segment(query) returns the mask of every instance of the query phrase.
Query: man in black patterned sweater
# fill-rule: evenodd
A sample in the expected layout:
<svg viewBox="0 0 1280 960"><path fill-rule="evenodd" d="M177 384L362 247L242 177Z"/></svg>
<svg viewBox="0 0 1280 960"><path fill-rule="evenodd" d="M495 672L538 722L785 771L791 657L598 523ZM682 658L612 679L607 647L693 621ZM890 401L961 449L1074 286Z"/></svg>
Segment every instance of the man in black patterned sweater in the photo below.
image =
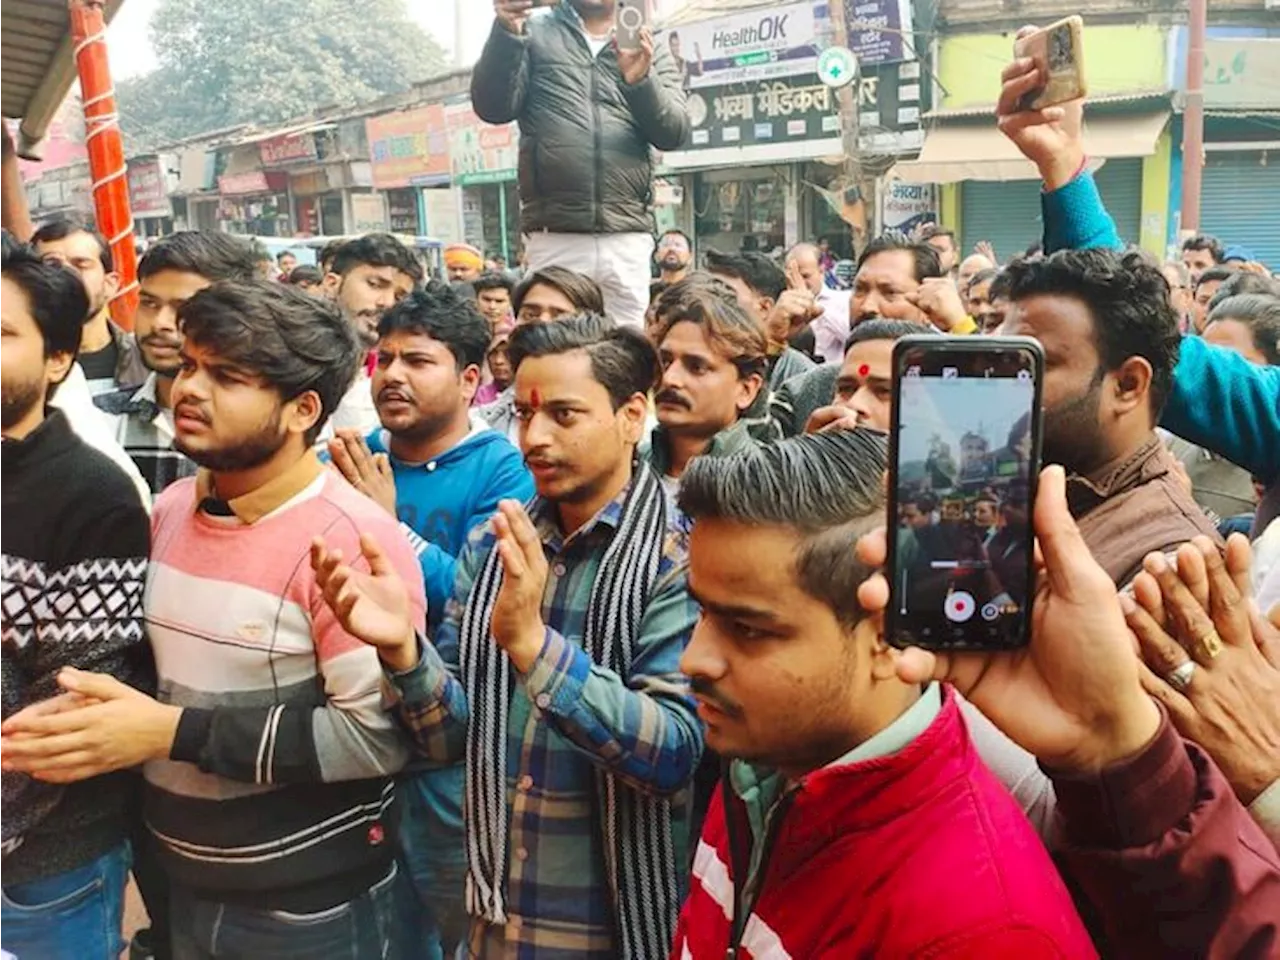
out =
<svg viewBox="0 0 1280 960"><path fill-rule="evenodd" d="M70 668L108 673L138 687L154 681L141 616L149 544L149 522L135 488L122 469L76 436L62 412L47 407L48 400L74 362L89 304L79 277L63 266L43 262L30 248L6 243L2 269L0 378L3 398L0 529L2 630L0 653L4 718L42 701L57 705L59 673ZM54 780L75 780L75 766L53 772L42 781L6 768L3 773L3 893L0 946L16 956L58 960L106 960L120 956L123 895L130 859L125 812L133 792L132 774L122 772L64 785Z"/></svg>

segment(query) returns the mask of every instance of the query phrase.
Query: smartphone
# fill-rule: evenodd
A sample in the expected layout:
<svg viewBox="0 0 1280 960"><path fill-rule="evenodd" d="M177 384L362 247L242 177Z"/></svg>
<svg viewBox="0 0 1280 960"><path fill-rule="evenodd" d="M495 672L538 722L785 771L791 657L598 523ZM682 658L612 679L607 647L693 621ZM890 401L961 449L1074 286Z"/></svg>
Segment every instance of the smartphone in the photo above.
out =
<svg viewBox="0 0 1280 960"><path fill-rule="evenodd" d="M1034 586L1032 513L1040 465L1043 352L1037 340L1021 337L956 337L910 336L897 341L893 354L893 413L890 436L888 555L891 596L886 618L886 635L890 644L944 651L995 651L1016 649L1029 643Z"/></svg>
<svg viewBox="0 0 1280 960"><path fill-rule="evenodd" d="M619 50L641 50L641 32L647 23L647 11L646 0L618 0L616 7L615 39Z"/></svg>
<svg viewBox="0 0 1280 960"><path fill-rule="evenodd" d="M1083 56L1083 20L1079 15L1068 17L1015 41L1014 53L1017 58L1029 57L1035 60L1048 82L1024 96L1021 107L1026 110L1036 110L1087 96L1088 91Z"/></svg>

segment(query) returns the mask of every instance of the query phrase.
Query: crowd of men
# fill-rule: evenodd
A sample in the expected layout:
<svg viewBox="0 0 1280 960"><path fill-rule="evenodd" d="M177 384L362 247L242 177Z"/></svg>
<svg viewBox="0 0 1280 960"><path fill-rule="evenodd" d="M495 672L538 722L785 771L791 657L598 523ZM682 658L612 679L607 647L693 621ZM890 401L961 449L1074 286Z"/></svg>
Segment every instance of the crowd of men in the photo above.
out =
<svg viewBox="0 0 1280 960"><path fill-rule="evenodd" d="M616 162L594 166L596 207L582 207L581 144L554 123L521 140L530 264L515 275L462 244L447 250L443 279L391 235L367 234L324 251L316 273L264 279L261 258L242 237L185 231L152 242L139 264L140 302L128 334L109 319L116 279L108 243L88 225L61 221L4 240L3 309L3 908L0 947L21 960L119 957L122 906L131 873L151 922L129 945L134 958L477 958L1156 957L1268 958L1280 951L1280 288L1248 254L1198 236L1165 266L1124 245L1086 167L1078 105L1023 111L1036 67L1018 60L1004 72L999 124L1044 178L1045 247L999 264L989 246L964 259L950 232L875 237L861 254L850 294L832 289L827 250L801 243L780 264L756 252L694 254L689 237L647 229L648 148L681 138L681 74L646 33L639 54L609 47L612 4L570 0L534 22L524 0L497 0L498 19L473 83L477 113L496 123L547 110L597 109ZM986 492L959 517L993 543L1038 541L1032 643L1017 653L936 655L885 643L885 486L896 340L921 335L1030 335L1044 346L1043 470L1032 516ZM606 75L618 95L576 106L544 88ZM939 506L919 497L901 521L925 527Z"/></svg>

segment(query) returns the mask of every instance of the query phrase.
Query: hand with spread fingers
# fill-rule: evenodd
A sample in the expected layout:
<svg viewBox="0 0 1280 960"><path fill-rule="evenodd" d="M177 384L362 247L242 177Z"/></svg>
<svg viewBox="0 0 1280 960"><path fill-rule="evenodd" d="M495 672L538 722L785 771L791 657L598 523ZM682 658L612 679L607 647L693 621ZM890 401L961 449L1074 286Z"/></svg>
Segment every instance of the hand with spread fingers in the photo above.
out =
<svg viewBox="0 0 1280 960"><path fill-rule="evenodd" d="M311 564L325 602L344 629L353 636L376 649L382 662L394 672L406 672L418 663L417 637L408 589L375 539L364 533L360 539L361 552L369 567L368 572L359 571L345 561L342 550L329 548L322 537L314 537L311 549Z"/></svg>
<svg viewBox="0 0 1280 960"><path fill-rule="evenodd" d="M388 457L385 453L373 454L362 434L352 429L339 429L335 437L329 441L328 449L334 466L347 480L351 485L377 503L392 516L396 517L396 490L394 476Z"/></svg>
<svg viewBox="0 0 1280 960"><path fill-rule="evenodd" d="M493 608L491 626L492 636L518 670L527 673L542 650L545 638L545 627L542 616L542 603L548 576L548 565L542 541L533 522L517 500L502 500L492 522L497 539L496 546L504 567L502 584Z"/></svg>
<svg viewBox="0 0 1280 960"><path fill-rule="evenodd" d="M1238 533L1228 540L1225 558L1207 537L1198 537L1178 551L1176 568L1161 554L1150 554L1134 583L1134 600L1125 602L1127 622L1138 639L1144 661L1143 685L1164 704L1180 734L1204 748L1221 768L1241 802L1247 805L1280 778L1280 632L1261 616L1247 594L1252 555L1247 539Z"/></svg>

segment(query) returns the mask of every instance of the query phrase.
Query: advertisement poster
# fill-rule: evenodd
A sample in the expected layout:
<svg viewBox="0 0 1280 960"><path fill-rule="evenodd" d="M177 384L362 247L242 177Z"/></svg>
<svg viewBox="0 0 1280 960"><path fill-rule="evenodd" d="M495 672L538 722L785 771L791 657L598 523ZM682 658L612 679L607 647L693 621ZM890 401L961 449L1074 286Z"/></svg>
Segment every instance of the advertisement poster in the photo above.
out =
<svg viewBox="0 0 1280 960"><path fill-rule="evenodd" d="M879 225L880 231L895 230L910 235L922 225L937 222L938 217L935 186L931 184L919 184L888 180L882 184Z"/></svg>
<svg viewBox="0 0 1280 960"><path fill-rule="evenodd" d="M518 129L515 123L496 126L485 123L476 116L468 100L445 105L443 109L448 138L453 184L464 186L515 180L518 166Z"/></svg>
<svg viewBox="0 0 1280 960"><path fill-rule="evenodd" d="M130 207L135 216L158 216L167 217L173 215L167 192L161 161L157 158L150 159L130 161L127 167L127 178Z"/></svg>
<svg viewBox="0 0 1280 960"><path fill-rule="evenodd" d="M684 76L685 89L689 90L814 73L820 48L812 3L799 3L732 14L682 25L656 33L655 44L666 45Z"/></svg>
<svg viewBox="0 0 1280 960"><path fill-rule="evenodd" d="M366 128L372 164L373 186L379 190L447 182L450 169L448 142L443 108L439 103L384 115L366 120Z"/></svg>

